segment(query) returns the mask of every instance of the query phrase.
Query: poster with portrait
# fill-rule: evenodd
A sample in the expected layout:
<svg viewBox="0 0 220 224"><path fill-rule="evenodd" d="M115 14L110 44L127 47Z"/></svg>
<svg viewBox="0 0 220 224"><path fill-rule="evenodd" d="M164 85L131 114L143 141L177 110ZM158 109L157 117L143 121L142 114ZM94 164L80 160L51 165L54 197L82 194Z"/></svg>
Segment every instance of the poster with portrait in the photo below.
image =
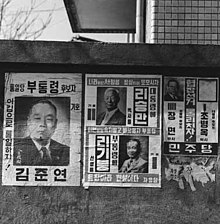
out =
<svg viewBox="0 0 220 224"><path fill-rule="evenodd" d="M87 74L85 84L85 114L84 137L84 161L83 184L85 188L92 186L106 186L129 187L161 187L161 99L162 95L161 84L162 86L161 76L157 75L130 75L124 74L118 75L108 74Z"/></svg>
<svg viewBox="0 0 220 224"><path fill-rule="evenodd" d="M5 91L4 114L3 141L3 154L2 185L33 186L80 186L80 180L81 118L82 79L81 74L42 73L9 73L5 75Z"/></svg>
<svg viewBox="0 0 220 224"><path fill-rule="evenodd" d="M188 181L192 191L196 190L194 185L194 181L201 182L203 186L207 182L215 180L214 173L214 166L218 152L218 119L219 87L218 88L219 78L189 77L181 77L164 77L164 93L163 97L164 101L164 153L166 156L169 166L166 171L166 176L168 180L176 180L179 184L180 188L184 189L183 180Z"/></svg>

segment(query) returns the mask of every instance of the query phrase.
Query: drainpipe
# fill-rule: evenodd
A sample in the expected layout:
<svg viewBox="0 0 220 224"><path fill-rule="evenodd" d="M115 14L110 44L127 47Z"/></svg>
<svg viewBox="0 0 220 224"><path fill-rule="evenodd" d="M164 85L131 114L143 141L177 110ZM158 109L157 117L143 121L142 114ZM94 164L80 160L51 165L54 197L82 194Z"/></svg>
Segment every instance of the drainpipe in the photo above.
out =
<svg viewBox="0 0 220 224"><path fill-rule="evenodd" d="M146 8L145 10L146 4L146 0L136 0L136 42L139 43L145 43L145 28Z"/></svg>

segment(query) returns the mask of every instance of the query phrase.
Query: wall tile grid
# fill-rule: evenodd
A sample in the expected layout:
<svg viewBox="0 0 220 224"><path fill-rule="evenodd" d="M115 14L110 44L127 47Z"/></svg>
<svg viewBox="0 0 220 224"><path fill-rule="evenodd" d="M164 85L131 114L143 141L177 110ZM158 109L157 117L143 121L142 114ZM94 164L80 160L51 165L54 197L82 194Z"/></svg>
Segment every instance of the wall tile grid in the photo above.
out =
<svg viewBox="0 0 220 224"><path fill-rule="evenodd" d="M154 20L152 24L151 34L151 42L155 43L186 44L220 44L220 0L154 0L154 4L152 4L152 12L154 15Z"/></svg>

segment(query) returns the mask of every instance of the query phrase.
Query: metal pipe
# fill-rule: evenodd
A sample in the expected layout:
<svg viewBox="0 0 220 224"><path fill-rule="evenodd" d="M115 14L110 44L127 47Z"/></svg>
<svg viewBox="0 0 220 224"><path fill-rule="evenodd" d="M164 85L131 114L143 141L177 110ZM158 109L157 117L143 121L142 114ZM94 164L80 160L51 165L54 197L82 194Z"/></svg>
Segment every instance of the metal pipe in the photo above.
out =
<svg viewBox="0 0 220 224"><path fill-rule="evenodd" d="M144 11L145 4L145 0L136 0L136 42L139 43L144 43L145 41L145 25L144 27L145 21L144 22L145 14L144 16L145 9Z"/></svg>

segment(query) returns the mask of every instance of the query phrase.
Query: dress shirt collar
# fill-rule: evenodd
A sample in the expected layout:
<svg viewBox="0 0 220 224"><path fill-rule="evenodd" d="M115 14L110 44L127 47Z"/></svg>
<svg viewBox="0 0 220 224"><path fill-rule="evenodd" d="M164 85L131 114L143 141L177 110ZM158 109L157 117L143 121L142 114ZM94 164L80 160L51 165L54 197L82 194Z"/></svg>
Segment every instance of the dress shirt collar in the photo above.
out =
<svg viewBox="0 0 220 224"><path fill-rule="evenodd" d="M47 150L50 151L49 149L50 143L50 139L49 142L48 141L47 145L43 146L38 143L38 142L33 139L32 140L34 143L38 150L39 151L40 151L42 147L46 147Z"/></svg>
<svg viewBox="0 0 220 224"><path fill-rule="evenodd" d="M102 122L102 124L106 124L110 119L118 110L118 108L115 109L111 111L108 111L106 110L105 116Z"/></svg>

